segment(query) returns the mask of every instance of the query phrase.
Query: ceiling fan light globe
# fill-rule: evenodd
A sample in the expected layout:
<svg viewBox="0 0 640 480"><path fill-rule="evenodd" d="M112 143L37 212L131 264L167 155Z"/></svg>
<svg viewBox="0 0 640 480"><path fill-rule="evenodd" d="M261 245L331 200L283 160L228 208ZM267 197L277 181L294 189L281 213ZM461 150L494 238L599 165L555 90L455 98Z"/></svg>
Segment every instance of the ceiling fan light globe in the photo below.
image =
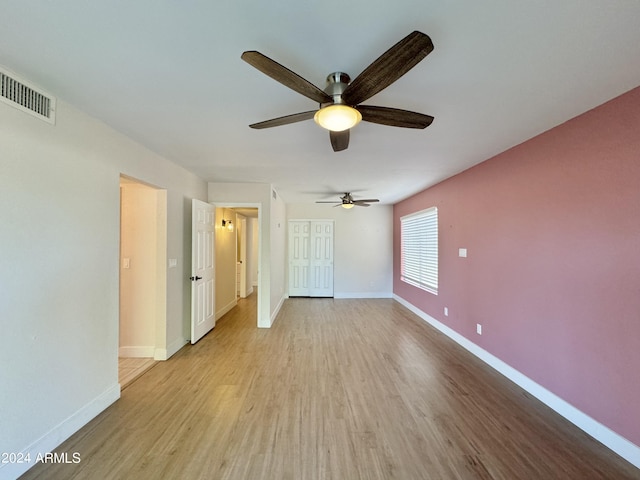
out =
<svg viewBox="0 0 640 480"><path fill-rule="evenodd" d="M326 129L331 131L338 132L347 130L355 126L362 120L362 116L358 110L347 105L335 104L322 108L315 113L314 120L317 124Z"/></svg>
<svg viewBox="0 0 640 480"><path fill-rule="evenodd" d="M354 207L354 204L352 203L343 203L341 206L346 209L350 209Z"/></svg>

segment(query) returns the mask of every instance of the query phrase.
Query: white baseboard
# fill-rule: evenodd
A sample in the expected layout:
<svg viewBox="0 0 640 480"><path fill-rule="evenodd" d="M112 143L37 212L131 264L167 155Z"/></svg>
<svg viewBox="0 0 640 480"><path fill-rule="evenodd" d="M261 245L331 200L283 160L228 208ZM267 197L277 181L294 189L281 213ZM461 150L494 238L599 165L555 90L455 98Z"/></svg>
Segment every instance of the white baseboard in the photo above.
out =
<svg viewBox="0 0 640 480"><path fill-rule="evenodd" d="M218 318L219 319L237 305L237 299L235 299L229 303L216 312L215 318L217 322Z"/></svg>
<svg viewBox="0 0 640 480"><path fill-rule="evenodd" d="M167 360L181 349L185 345L190 342L183 338L179 338L170 344L169 344L166 349L155 348L154 359L158 361L163 361Z"/></svg>
<svg viewBox="0 0 640 480"><path fill-rule="evenodd" d="M188 341L180 337L165 348L158 348L151 346L131 346L119 347L119 357L128 358L153 358L159 361L163 361L168 359L185 345Z"/></svg>
<svg viewBox="0 0 640 480"><path fill-rule="evenodd" d="M527 377L501 360L475 344L449 327L440 322L404 299L394 294L393 298L428 323L446 335L474 355L525 390L575 425L638 468L640 468L640 447L603 425L551 392Z"/></svg>
<svg viewBox="0 0 640 480"><path fill-rule="evenodd" d="M35 464L38 457L53 451L57 447L89 422L113 403L120 398L120 384L115 384L41 437L23 450L21 453L21 458L29 458L32 460L27 463L0 463L0 479L5 480L12 480L17 478L23 474ZM67 452L70 459L75 452Z"/></svg>
<svg viewBox="0 0 640 480"><path fill-rule="evenodd" d="M132 358L141 358L154 357L155 351L156 350L154 346L119 346L119 357Z"/></svg>
<svg viewBox="0 0 640 480"><path fill-rule="evenodd" d="M154 360L159 361L165 361L169 358L167 349L156 348L153 356Z"/></svg>
<svg viewBox="0 0 640 480"><path fill-rule="evenodd" d="M288 297L288 295L283 295L271 316L270 320L270 324L269 327L272 326L284 302Z"/></svg>
<svg viewBox="0 0 640 480"><path fill-rule="evenodd" d="M390 292L334 292L334 298L339 299L356 299L360 298L364 299L387 298L393 298L393 294Z"/></svg>

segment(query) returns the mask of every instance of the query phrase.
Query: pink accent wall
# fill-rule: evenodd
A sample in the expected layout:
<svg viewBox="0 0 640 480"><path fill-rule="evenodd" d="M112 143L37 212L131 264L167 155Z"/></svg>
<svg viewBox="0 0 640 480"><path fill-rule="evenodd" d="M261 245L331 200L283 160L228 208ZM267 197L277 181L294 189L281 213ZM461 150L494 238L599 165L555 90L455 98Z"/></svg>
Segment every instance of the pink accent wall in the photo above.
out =
<svg viewBox="0 0 640 480"><path fill-rule="evenodd" d="M619 97L395 205L394 210L394 293L443 323L636 445L640 445L640 87ZM439 208L439 294L435 296L399 280L399 217L434 205ZM468 248L468 258L458 258L458 248ZM483 335L476 335L476 323L482 323ZM450 310L448 318L442 313L445 306Z"/></svg>

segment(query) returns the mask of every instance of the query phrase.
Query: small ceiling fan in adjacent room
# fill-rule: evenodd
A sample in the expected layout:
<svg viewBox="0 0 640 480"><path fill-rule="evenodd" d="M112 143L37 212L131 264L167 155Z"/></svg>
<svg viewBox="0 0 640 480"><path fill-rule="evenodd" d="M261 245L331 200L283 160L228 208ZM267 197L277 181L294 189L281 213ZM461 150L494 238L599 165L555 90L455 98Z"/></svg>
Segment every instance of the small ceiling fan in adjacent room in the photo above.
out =
<svg viewBox="0 0 640 480"><path fill-rule="evenodd" d="M337 152L348 148L351 129L361 121L397 127L423 129L430 125L433 120L432 116L405 110L378 106L362 105L362 103L393 83L415 66L433 50L433 44L428 35L415 30L393 46L372 63L352 81L347 73L339 72L331 73L327 78L327 86L324 91L297 74L257 51L245 51L240 57L252 66L291 89L319 103L319 109L289 115L268 120L250 125L251 128L260 129L285 125L311 119L324 128L330 130L330 139L333 150Z"/></svg>
<svg viewBox="0 0 640 480"><path fill-rule="evenodd" d="M341 197L339 202L333 201L316 201L316 203L325 203L334 204L334 206L341 206L346 209L349 209L355 206L369 207L371 203L379 202L379 199L363 199L355 200L349 192L347 192Z"/></svg>

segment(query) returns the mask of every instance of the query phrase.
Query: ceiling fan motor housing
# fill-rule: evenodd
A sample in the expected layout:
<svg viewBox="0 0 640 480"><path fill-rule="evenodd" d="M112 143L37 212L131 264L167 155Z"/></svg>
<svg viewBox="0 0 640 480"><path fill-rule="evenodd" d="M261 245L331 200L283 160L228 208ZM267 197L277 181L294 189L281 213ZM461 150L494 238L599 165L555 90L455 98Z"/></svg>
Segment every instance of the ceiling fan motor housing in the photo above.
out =
<svg viewBox="0 0 640 480"><path fill-rule="evenodd" d="M343 92L344 92L351 80L348 74L341 72L334 72L330 74L326 78L327 85L324 91L326 93L333 98L333 104L344 104L342 97ZM323 107L330 104L322 104L319 106Z"/></svg>

